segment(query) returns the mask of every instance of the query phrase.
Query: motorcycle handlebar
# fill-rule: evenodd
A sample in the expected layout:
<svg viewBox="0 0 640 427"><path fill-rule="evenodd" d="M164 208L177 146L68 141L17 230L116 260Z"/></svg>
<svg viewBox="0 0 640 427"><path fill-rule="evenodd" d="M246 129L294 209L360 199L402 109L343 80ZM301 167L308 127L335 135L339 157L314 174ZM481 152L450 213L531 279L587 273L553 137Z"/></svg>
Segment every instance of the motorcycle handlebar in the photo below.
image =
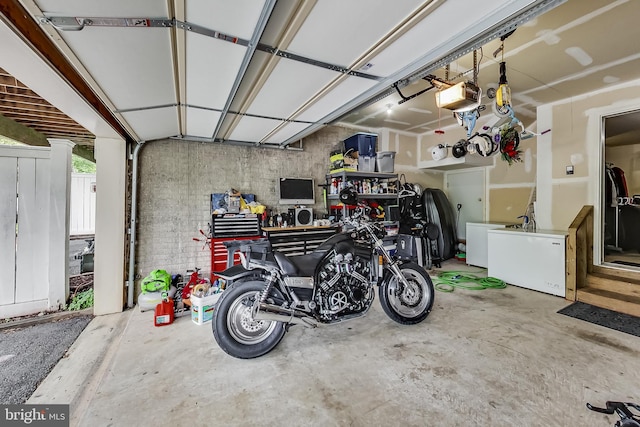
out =
<svg viewBox="0 0 640 427"><path fill-rule="evenodd" d="M351 216L343 218L339 223L354 225L358 225L364 222L368 222L368 217L365 215L366 211L365 207L359 206L356 210Z"/></svg>
<svg viewBox="0 0 640 427"><path fill-rule="evenodd" d="M633 408L640 411L640 405L628 402L606 401L606 408L602 408L594 406L588 403L586 405L588 409L597 412L607 414L612 414L616 413L620 416L622 420L627 419L633 420L637 420L636 415L632 413L629 407Z"/></svg>

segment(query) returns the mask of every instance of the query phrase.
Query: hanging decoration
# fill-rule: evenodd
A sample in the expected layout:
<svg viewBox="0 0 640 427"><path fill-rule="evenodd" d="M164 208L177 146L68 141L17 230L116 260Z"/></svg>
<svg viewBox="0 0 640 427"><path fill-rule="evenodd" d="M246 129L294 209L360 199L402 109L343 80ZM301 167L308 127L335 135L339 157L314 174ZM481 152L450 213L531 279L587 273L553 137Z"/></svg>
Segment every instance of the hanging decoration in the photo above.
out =
<svg viewBox="0 0 640 427"><path fill-rule="evenodd" d="M522 160L521 156L522 152L519 148L520 139L519 134L514 127L506 126L500 129L500 151L502 159L510 165L516 162L521 162Z"/></svg>

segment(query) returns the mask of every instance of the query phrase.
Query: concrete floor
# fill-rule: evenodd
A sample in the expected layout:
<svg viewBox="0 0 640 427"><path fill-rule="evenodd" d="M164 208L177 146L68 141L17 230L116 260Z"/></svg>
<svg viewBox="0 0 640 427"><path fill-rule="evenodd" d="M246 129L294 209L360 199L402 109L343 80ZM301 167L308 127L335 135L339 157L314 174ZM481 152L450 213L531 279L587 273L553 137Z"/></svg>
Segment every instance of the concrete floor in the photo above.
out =
<svg viewBox="0 0 640 427"><path fill-rule="evenodd" d="M213 339L210 324L197 326L187 317L178 318L171 326L153 327L153 313L136 310L95 318L27 403L71 403L71 425L92 426L172 426L176 425L263 426L468 426L565 426L570 425L611 426L617 418L586 410L586 402L604 406L605 400L640 401L640 338L555 313L569 302L556 297L511 286L501 290L437 292L433 311L426 321L417 326L403 326L390 321L376 303L367 316L345 323L312 330L294 326L275 350L260 359L239 360L223 354ZM462 266L454 260L443 267L456 269Z"/></svg>

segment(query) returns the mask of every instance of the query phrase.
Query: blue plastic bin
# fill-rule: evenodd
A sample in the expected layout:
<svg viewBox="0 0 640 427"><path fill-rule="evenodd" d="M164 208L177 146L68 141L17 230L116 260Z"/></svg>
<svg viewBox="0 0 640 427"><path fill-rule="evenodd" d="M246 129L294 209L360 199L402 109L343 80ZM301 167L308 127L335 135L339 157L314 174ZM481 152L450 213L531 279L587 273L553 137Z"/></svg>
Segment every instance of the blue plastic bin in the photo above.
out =
<svg viewBox="0 0 640 427"><path fill-rule="evenodd" d="M365 133L357 133L348 138L344 140L344 148L346 153L350 149L358 152L359 157L363 156L368 157L376 157L376 152L377 134Z"/></svg>

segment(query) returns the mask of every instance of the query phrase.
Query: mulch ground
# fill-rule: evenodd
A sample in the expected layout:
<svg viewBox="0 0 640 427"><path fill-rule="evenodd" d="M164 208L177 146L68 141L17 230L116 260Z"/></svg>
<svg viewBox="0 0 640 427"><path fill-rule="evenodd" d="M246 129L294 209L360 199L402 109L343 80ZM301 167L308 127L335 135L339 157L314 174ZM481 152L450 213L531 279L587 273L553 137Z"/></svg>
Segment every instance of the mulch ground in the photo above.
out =
<svg viewBox="0 0 640 427"><path fill-rule="evenodd" d="M83 273L85 274L74 275L69 277L69 299L68 304L75 294L90 289L93 285L93 273ZM5 324L14 322L23 323L19 321L41 317L45 315L64 312L64 310L57 311L36 313L29 315L13 317L13 318L0 319L0 324L7 326L9 326Z"/></svg>
<svg viewBox="0 0 640 427"><path fill-rule="evenodd" d="M77 291L78 292L88 289L93 285L93 273L85 273L77 275L70 276L69 281L69 286L71 295L72 293Z"/></svg>

